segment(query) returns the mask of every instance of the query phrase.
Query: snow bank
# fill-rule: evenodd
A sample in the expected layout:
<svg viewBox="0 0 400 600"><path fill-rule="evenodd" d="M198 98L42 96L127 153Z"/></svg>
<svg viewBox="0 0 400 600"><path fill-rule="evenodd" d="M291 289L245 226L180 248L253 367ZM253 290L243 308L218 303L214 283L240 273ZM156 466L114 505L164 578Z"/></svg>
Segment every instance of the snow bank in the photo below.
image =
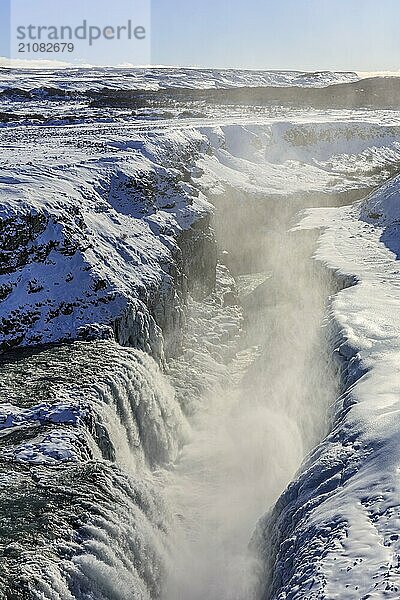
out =
<svg viewBox="0 0 400 600"><path fill-rule="evenodd" d="M338 330L336 355L343 375L344 392L333 408L333 430L306 461L297 479L291 484L261 528L263 543L268 544L271 540L276 553L276 559L269 597L274 599L295 598L322 599L398 598L400 587L398 564L400 551L399 512L400 485L398 474L400 459L399 439L400 423L400 356L399 267L397 257L391 245L398 247L399 190L400 180L396 177L366 200L349 207L334 209L316 209L308 212L299 228L323 228L316 258L335 272L339 278L356 283L337 294L333 302L333 316Z"/></svg>
<svg viewBox="0 0 400 600"><path fill-rule="evenodd" d="M217 193L225 187L239 187L254 195L272 194L278 196L315 192L325 194L375 186L382 183L397 166L400 158L400 128L396 118L386 124L378 124L364 116L364 120L353 119L354 115L348 115L348 120L334 114L331 121L315 116L315 121L311 121L301 114L291 121L277 119L271 122L255 124L223 125L218 128L201 128L200 131L206 135L215 151L212 160L208 157L199 163L210 180L210 187Z"/></svg>

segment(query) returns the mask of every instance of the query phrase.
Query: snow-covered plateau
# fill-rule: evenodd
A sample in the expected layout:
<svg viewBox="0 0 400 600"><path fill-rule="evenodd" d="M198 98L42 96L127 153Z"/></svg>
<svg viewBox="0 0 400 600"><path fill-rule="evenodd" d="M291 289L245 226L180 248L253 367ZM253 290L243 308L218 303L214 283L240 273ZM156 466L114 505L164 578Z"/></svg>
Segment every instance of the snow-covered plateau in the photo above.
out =
<svg viewBox="0 0 400 600"><path fill-rule="evenodd" d="M40 87L55 88L66 90L101 90L105 88L123 89L154 90L169 88L207 89L218 88L269 86L289 86L324 87L332 84L358 81L360 77L356 72L338 72L320 71L315 73L296 71L261 71L228 69L222 70L208 69L160 67L142 68L82 68L77 67L65 69L48 69L44 71L33 69L19 69L17 79L12 69L3 68L0 87L3 90L16 85L20 88L29 91Z"/></svg>
<svg viewBox="0 0 400 600"><path fill-rule="evenodd" d="M0 70L0 598L6 600L312 600L359 600L400 597L399 375L400 321L399 273L400 237L400 105L395 107L398 79L374 78L361 82L356 74L156 69Z"/></svg>

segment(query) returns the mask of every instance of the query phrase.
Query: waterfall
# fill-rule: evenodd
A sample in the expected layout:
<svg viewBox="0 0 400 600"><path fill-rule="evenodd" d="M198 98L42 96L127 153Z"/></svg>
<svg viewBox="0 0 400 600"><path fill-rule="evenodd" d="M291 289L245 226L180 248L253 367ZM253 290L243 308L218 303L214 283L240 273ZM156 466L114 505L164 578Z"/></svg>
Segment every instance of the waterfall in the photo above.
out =
<svg viewBox="0 0 400 600"><path fill-rule="evenodd" d="M1 367L3 393L8 389L10 402L1 406L1 433L7 444L2 447L3 461L12 458L17 466L15 477L4 477L0 497L0 506L5 510L9 497L16 497L18 487L24 485L24 503L13 507L14 520L9 525L10 544L6 544L3 572L5 593L15 588L41 598L81 598L99 600L126 598L150 599L159 596L163 577L167 570L172 513L164 500L156 470L175 462L180 448L189 435L190 429L178 403L173 389L152 358L140 351L121 347L110 340L75 344L26 353ZM33 539L23 525L24 521L30 522L37 535ZM18 575L13 574L13 563L24 556ZM38 396L44 400L40 405L31 405ZM23 465L31 465L28 472Z"/></svg>

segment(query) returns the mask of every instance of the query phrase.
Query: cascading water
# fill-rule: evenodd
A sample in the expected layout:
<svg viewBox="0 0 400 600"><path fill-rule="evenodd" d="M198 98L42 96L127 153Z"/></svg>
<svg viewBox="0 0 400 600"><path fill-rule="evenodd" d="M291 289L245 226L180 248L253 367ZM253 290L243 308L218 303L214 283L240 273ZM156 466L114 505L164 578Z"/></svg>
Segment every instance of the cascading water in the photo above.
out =
<svg viewBox="0 0 400 600"><path fill-rule="evenodd" d="M1 406L1 475L0 508L3 515L10 515L1 524L1 542L4 558L1 564L1 598L90 599L154 598L160 596L160 587L168 562L168 533L173 522L153 472L154 466L173 462L187 434L188 428L172 389L152 358L139 351L123 348L109 341L80 343L7 357L1 369L1 392L10 402Z"/></svg>

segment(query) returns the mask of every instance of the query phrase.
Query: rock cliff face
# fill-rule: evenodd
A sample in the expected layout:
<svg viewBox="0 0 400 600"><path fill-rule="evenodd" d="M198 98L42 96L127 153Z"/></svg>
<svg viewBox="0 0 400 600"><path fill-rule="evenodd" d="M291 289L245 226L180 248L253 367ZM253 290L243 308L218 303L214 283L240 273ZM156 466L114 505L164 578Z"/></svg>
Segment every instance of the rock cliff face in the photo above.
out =
<svg viewBox="0 0 400 600"><path fill-rule="evenodd" d="M57 160L45 167L24 165L16 178L3 178L0 182L0 233L2 244L0 259L0 295L1 299L0 348L4 351L19 346L31 346L77 339L90 340L114 337L121 344L142 349L160 360L179 351L187 291L200 294L209 292L215 283L216 251L210 224L211 207L196 186L191 171L203 140L198 133L176 141L165 136L155 149L148 140L119 140L112 152L102 152L97 158L71 164L64 154L62 163Z"/></svg>

